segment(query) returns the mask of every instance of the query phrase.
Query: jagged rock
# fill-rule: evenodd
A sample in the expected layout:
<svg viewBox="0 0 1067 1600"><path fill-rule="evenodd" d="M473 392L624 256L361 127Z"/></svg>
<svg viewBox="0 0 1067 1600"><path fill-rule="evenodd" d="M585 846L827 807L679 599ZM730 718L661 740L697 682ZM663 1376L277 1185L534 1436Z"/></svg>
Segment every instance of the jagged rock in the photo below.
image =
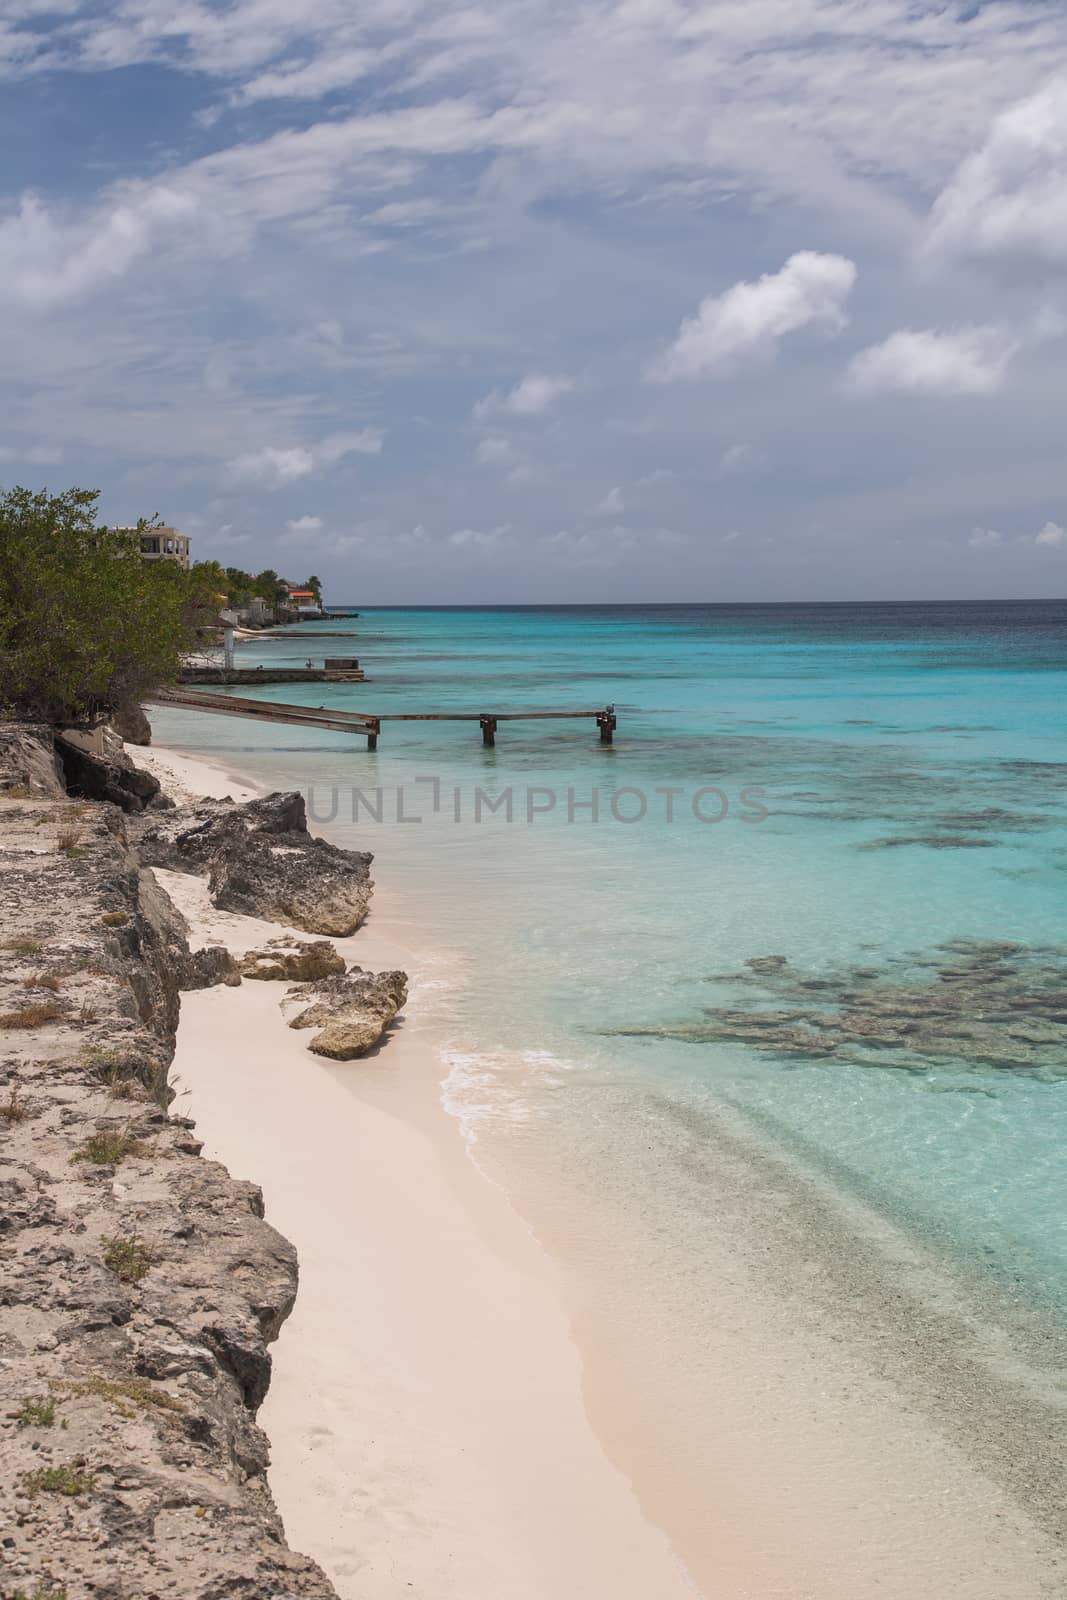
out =
<svg viewBox="0 0 1067 1600"><path fill-rule="evenodd" d="M63 798L66 793L62 771L55 749L53 730L45 725L0 723L0 796L22 797Z"/></svg>
<svg viewBox="0 0 1067 1600"><path fill-rule="evenodd" d="M150 747L152 736L151 725L142 706L135 702L129 702L114 711L111 718L111 726L124 743Z"/></svg>
<svg viewBox="0 0 1067 1600"><path fill-rule="evenodd" d="M336 936L351 935L364 919L373 885L369 871L372 855L344 850L308 833L303 796L292 791L241 804L229 800L207 801L147 819L138 832L138 850L147 864L207 876L212 902L221 909L289 924L308 932Z"/></svg>
<svg viewBox="0 0 1067 1600"><path fill-rule="evenodd" d="M197 990L215 986L220 984L232 987L240 985L242 978L236 959L230 951L222 946L208 946L190 952L184 966L181 985L183 990Z"/></svg>
<svg viewBox="0 0 1067 1600"><path fill-rule="evenodd" d="M312 982L345 972L345 961L330 941L321 940L310 942L273 941L266 949L249 951L239 960L238 969L241 976L253 979L278 980L293 982Z"/></svg>
<svg viewBox="0 0 1067 1600"><path fill-rule="evenodd" d="M407 975L399 970L373 974L356 967L343 977L328 978L318 983L299 986L289 991L283 1002L283 1009L299 1008L289 1019L289 1026L296 1029L320 1027L308 1046L312 1052L332 1059L347 1060L363 1055L377 1043L407 999Z"/></svg>
<svg viewBox="0 0 1067 1600"><path fill-rule="evenodd" d="M88 747L87 738L69 730L57 736L56 750L60 760L68 793L79 798L109 801L127 812L142 812L160 795L161 787L158 779L152 774L136 767L118 740L103 742L102 754Z"/></svg>

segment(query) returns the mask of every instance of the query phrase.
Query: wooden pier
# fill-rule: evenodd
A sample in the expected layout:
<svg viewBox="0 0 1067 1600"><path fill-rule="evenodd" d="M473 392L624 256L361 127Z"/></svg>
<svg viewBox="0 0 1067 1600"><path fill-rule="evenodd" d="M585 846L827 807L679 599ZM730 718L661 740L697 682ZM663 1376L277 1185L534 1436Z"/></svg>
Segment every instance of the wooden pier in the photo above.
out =
<svg viewBox="0 0 1067 1600"><path fill-rule="evenodd" d="M346 732L366 737L368 751L377 749L382 723L388 721L419 722L467 721L479 723L484 747L494 747L498 723L517 720L592 719L596 723L601 743L611 744L618 721L614 705L592 710L560 710L548 711L389 713L378 715L263 701L228 695L218 695L182 688L166 688L148 697L149 703L279 723L317 727L336 732Z"/></svg>
<svg viewBox="0 0 1067 1600"><path fill-rule="evenodd" d="M325 658L323 667L286 667L282 666L228 667L221 665L186 665L180 670L179 681L180 685L256 685L260 684L361 682L366 679L356 657Z"/></svg>

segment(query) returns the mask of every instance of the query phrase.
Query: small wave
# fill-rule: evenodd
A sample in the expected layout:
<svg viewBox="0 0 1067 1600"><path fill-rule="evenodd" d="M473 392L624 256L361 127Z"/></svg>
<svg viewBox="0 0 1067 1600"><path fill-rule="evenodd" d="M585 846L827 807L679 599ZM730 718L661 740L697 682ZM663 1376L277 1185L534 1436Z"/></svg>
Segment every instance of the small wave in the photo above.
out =
<svg viewBox="0 0 1067 1600"><path fill-rule="evenodd" d="M446 1044L440 1052L446 1070L441 1089L441 1103L446 1112L458 1121L465 1140L470 1146L478 1142L479 1134L488 1124L516 1125L531 1122L544 1113L537 1092L560 1087L575 1065L542 1049L478 1052Z"/></svg>

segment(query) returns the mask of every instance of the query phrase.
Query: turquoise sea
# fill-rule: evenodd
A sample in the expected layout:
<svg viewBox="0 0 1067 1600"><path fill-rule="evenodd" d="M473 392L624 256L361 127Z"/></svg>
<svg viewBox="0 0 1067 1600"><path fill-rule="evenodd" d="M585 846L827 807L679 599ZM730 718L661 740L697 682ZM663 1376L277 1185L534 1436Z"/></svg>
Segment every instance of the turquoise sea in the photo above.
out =
<svg viewBox="0 0 1067 1600"><path fill-rule="evenodd" d="M777 1175L748 1199L782 1225L816 1200L856 1220L852 1262L875 1248L879 1228L987 1310L1019 1360L1067 1322L1067 602L365 610L355 622L304 625L298 637L242 645L242 665L358 653L366 684L263 689L262 696L380 712L617 707L616 742L602 746L592 720L500 723L495 749L482 748L477 722L386 723L376 754L347 736L158 712L159 742L220 754L270 784L303 789L330 835L375 851L378 878L418 905L428 939L454 958L428 1005L437 1006L449 1071L445 1098L479 1153L524 1200L587 1288L619 1245L675 1332L709 1292L701 1248L765 1155ZM801 1229L796 1244L819 1282L833 1274ZM340 626L355 640L316 638Z"/></svg>

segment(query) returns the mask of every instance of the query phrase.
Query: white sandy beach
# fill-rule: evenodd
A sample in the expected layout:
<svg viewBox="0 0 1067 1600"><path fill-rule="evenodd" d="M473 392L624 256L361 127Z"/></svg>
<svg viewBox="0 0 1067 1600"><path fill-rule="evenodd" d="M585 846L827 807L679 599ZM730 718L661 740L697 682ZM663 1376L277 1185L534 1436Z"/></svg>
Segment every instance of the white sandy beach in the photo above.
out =
<svg viewBox="0 0 1067 1600"><path fill-rule="evenodd" d="M580 1364L554 1268L508 1202L468 1161L455 1125L440 1108L437 1058L419 1020L418 966L405 1018L375 1059L337 1067L311 1055L280 1015L281 983L252 983L185 995L174 1071L179 1110L196 1116L207 1154L263 1186L268 1217L298 1248L302 1278L296 1308L275 1349L275 1377L260 1418L272 1441L271 1481L291 1542L323 1563L344 1600L387 1600L415 1594L462 1600L671 1600L694 1592L666 1538L646 1519L626 1478L608 1459L585 1414ZM241 951L278 936L278 926L216 911L199 880L161 871L158 876L189 918L196 942L224 942ZM143 763L189 792L243 795L223 770L153 750ZM379 969L408 963L410 953L370 927L336 944L350 961Z"/></svg>

